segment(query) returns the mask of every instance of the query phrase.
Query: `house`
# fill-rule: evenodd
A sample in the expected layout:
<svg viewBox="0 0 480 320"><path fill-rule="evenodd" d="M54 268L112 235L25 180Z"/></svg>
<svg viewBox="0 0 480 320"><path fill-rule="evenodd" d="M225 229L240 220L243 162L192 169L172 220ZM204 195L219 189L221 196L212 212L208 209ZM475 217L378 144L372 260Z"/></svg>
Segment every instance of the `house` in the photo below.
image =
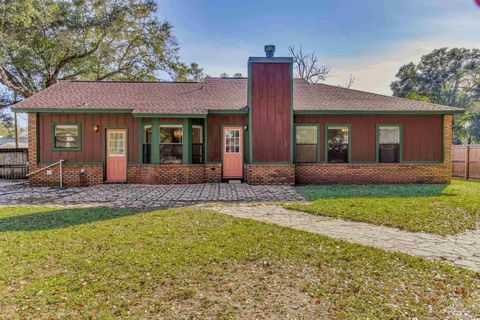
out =
<svg viewBox="0 0 480 320"><path fill-rule="evenodd" d="M364 92L322 84L313 84L301 79L293 79L292 58L273 56L274 46L266 46L266 56L248 58L248 78L207 78L202 82L62 81L17 104L14 111L28 113L28 140L31 172L63 159L63 178L66 185L93 185L107 182L147 184L177 184L215 182L238 178L250 184L378 183L449 183L451 174L452 115L460 111L456 108ZM30 177L32 186L58 184L59 167L55 166Z"/></svg>

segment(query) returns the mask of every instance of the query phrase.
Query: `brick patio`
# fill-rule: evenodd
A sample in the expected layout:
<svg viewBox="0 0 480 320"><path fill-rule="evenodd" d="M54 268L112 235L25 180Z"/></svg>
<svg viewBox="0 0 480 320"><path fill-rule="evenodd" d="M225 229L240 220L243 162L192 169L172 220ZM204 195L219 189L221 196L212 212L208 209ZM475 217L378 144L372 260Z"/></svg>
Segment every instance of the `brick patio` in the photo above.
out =
<svg viewBox="0 0 480 320"><path fill-rule="evenodd" d="M134 185L130 184L100 185L88 187L72 187L61 190L47 187L7 186L0 189L0 205L16 205L20 204L35 205L80 205L84 206L99 205L113 207L156 208L174 207L215 201L232 202L248 201L255 202L278 201L296 201L305 199L291 186L263 186L243 184L224 184L162 185Z"/></svg>

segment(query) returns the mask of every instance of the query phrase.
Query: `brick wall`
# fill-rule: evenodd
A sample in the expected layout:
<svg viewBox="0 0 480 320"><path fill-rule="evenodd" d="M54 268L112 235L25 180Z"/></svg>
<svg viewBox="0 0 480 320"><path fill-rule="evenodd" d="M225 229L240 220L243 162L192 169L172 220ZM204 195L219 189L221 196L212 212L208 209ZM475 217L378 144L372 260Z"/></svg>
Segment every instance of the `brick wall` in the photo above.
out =
<svg viewBox="0 0 480 320"><path fill-rule="evenodd" d="M295 169L296 183L301 184L331 184L335 183L354 184L379 183L449 183L451 179L451 152L452 130L452 116L447 114L444 118L444 161L441 163L417 163L379 164L297 164Z"/></svg>
<svg viewBox="0 0 480 320"><path fill-rule="evenodd" d="M179 164L164 164L160 165L156 164L140 164L136 165L128 165L127 178L128 183L149 184L184 184L207 183L214 183L221 182L221 164L206 164L208 165L198 164L187 165Z"/></svg>
<svg viewBox="0 0 480 320"><path fill-rule="evenodd" d="M293 185L295 182L295 165L291 164L246 164L244 167L244 177L246 182L253 185Z"/></svg>

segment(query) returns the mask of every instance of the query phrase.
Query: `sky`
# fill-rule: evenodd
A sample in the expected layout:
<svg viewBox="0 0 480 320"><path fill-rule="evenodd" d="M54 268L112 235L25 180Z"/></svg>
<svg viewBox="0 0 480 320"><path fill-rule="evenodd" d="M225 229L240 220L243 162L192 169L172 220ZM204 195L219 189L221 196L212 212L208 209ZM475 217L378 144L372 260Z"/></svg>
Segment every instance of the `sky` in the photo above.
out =
<svg viewBox="0 0 480 320"><path fill-rule="evenodd" d="M315 51L322 64L331 67L326 83L337 85L345 84L352 73L356 77L352 88L383 94L391 95L390 84L394 79L399 67L410 62L418 62L421 56L441 47L480 47L480 7L475 0L312 0L305 1L217 0L158 0L158 17L171 23L180 48L181 59L186 62L197 62L209 76L218 76L224 72L230 75L239 72L246 76L248 56L264 56L263 45L276 44L276 56L286 56L290 45L302 46L305 51Z"/></svg>

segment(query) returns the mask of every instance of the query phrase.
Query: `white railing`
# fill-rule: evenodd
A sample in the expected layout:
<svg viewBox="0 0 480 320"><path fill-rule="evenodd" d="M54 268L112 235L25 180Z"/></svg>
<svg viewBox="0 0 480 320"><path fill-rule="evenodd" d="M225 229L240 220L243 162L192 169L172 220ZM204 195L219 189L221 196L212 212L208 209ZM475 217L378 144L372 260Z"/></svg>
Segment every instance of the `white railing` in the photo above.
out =
<svg viewBox="0 0 480 320"><path fill-rule="evenodd" d="M41 172L54 166L59 165L59 184L61 189L63 186L63 169L62 165L65 160L61 159L59 161L42 168L35 171L27 174L26 177L28 177L37 173Z"/></svg>

